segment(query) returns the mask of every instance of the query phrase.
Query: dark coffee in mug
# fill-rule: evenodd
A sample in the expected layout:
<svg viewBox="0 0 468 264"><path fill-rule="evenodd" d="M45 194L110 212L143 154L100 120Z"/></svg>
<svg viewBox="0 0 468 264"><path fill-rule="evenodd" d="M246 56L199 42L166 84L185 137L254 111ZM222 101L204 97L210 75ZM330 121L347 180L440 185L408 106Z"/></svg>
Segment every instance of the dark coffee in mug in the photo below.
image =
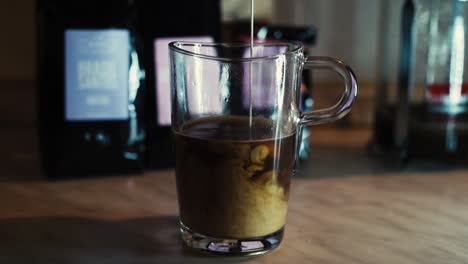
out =
<svg viewBox="0 0 468 264"><path fill-rule="evenodd" d="M265 119L255 118L250 129L248 117L225 116L196 119L185 124L180 131L175 133L176 149L176 170L180 215L182 224L193 232L214 237L232 238L259 237L274 233L282 229L285 223L289 188L291 176L294 172L295 148L296 133L285 136L275 137L276 127L272 126L272 122Z"/></svg>

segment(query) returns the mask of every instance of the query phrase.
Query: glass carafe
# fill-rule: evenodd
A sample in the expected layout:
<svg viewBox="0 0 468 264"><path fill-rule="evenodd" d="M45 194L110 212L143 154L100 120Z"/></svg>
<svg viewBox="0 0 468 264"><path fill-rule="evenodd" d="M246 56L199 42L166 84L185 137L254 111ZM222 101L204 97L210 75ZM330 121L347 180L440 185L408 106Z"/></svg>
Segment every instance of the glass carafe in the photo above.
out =
<svg viewBox="0 0 468 264"><path fill-rule="evenodd" d="M382 63L376 110L373 148L378 153L390 153L400 161L412 159L426 159L450 161L467 163L468 159L468 104L467 40L468 2L460 0L407 0L401 3L400 28L396 38L386 35L382 38L381 45ZM383 26L388 27L386 19L382 19ZM397 44L399 49L393 49ZM387 14L387 19L392 16Z"/></svg>

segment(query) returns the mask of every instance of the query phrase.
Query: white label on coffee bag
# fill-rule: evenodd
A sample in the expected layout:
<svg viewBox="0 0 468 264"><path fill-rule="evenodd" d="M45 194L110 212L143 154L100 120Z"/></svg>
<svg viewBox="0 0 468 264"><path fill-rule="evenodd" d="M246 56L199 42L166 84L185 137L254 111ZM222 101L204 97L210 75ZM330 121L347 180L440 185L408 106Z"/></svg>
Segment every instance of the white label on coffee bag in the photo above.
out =
<svg viewBox="0 0 468 264"><path fill-rule="evenodd" d="M118 29L91 30L77 29L70 29L65 31L65 116L67 121L112 120L123 120L128 119L128 86L130 39L128 30Z"/></svg>

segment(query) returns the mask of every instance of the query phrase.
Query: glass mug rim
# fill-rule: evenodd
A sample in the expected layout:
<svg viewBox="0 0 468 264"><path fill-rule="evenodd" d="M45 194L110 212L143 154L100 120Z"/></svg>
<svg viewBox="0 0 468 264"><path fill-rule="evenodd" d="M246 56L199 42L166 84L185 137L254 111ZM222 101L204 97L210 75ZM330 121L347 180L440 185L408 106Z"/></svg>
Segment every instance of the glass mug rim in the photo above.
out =
<svg viewBox="0 0 468 264"><path fill-rule="evenodd" d="M243 48L247 49L250 48L250 43L236 42L202 42L180 41L173 41L168 44L170 50L186 55L199 58L223 62L252 62L257 61L272 60L277 59L282 56L294 55L302 53L304 49L304 45L298 41L276 42L269 43L262 42L258 43L254 43L254 47L287 47L287 50L282 52L267 56L257 56L241 58L242 57L225 57L194 52L183 48L184 47L209 47L216 48L214 47L233 48Z"/></svg>

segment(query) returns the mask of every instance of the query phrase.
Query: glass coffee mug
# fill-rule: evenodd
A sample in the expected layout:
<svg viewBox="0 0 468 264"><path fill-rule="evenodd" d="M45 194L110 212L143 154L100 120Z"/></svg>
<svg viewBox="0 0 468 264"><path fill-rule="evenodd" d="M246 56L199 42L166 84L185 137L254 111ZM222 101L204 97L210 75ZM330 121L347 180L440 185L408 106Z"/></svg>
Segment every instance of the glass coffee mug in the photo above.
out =
<svg viewBox="0 0 468 264"><path fill-rule="evenodd" d="M190 247L230 255L251 255L264 253L279 246L283 236L287 210L290 181L294 173L298 141L303 126L328 122L341 118L349 112L357 94L357 82L350 68L338 60L326 57L304 57L302 45L294 42L288 43L256 44L251 51L249 44L226 44L171 42L170 48L172 99L172 128L175 136L176 154L176 177L180 216L180 227L182 239ZM328 68L338 73L344 80L344 94L334 107L302 113L298 110L300 82L303 67L308 68Z"/></svg>

